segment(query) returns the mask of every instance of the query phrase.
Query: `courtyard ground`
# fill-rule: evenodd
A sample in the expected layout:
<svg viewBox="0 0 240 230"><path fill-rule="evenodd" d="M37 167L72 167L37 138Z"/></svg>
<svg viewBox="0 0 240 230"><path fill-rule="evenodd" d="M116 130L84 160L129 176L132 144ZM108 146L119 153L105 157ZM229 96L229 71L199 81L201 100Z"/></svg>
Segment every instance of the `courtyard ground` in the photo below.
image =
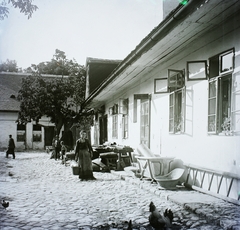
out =
<svg viewBox="0 0 240 230"><path fill-rule="evenodd" d="M10 203L9 208L5 209L0 206L0 229L33 229L37 230L48 229L126 229L128 225L128 221L132 219L133 229L152 229L148 222L149 210L149 205L152 200L162 213L166 208L171 208L174 214L174 224L178 226L182 229L190 229L195 230L240 229L240 207L221 200L216 198L182 188L175 190L160 190L157 185L145 180L142 181L134 177L128 176L123 172L114 172L108 173L94 172L94 176L98 179L95 181L80 181L77 176L73 175L71 167L62 165L61 161L57 161L50 159L50 155L45 152L17 152L15 161L11 157L5 158L5 152L0 152L0 200L4 199Z"/></svg>

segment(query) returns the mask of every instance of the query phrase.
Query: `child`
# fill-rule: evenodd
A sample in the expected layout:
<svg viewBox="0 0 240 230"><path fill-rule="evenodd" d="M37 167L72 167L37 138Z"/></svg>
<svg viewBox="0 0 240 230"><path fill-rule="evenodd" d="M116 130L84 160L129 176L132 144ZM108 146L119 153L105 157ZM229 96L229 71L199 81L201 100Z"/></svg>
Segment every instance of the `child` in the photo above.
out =
<svg viewBox="0 0 240 230"><path fill-rule="evenodd" d="M61 154L62 164L66 163L65 162L65 153L67 152L67 148L65 146L63 141L60 142L61 148Z"/></svg>

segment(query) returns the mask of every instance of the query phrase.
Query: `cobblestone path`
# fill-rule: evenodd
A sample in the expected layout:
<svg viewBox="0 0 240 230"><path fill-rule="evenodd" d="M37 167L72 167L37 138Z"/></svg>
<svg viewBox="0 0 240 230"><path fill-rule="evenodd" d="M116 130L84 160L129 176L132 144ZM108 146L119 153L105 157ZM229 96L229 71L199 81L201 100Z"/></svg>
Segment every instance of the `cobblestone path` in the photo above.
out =
<svg viewBox="0 0 240 230"><path fill-rule="evenodd" d="M152 229L148 222L149 210L149 204L152 200L159 210L164 211L165 208L171 208L174 213L174 222L180 226L182 230L189 229L196 230L200 229L207 230L212 230L223 229L219 226L213 225L202 218L178 205L167 200L166 197L175 191L159 190L159 194L154 194L150 191L152 185L148 182L149 190L140 187L128 180L123 180L114 174L108 173L94 172L94 176L98 179L95 181L80 181L77 176L72 175L71 167L62 165L60 161L56 161L50 158L49 154L45 153L17 153L15 161L10 158L6 159L4 153L0 152L1 167L0 174L0 198L10 202L10 207L6 210L0 207L0 229L29 229L33 230L52 229L126 229L128 220L132 220L133 224L133 229Z"/></svg>

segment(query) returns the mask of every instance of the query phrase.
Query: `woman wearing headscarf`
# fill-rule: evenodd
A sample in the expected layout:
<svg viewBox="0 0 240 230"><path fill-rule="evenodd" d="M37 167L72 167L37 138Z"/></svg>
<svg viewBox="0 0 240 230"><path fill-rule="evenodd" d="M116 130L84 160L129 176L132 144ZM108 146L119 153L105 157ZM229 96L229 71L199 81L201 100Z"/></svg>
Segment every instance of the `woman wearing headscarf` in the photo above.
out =
<svg viewBox="0 0 240 230"><path fill-rule="evenodd" d="M80 138L76 141L75 156L75 160L78 161L79 171L79 179L84 180L93 180L97 179L93 176L92 162L93 150L91 145L89 141L86 137L87 136L85 131L81 131L80 134Z"/></svg>

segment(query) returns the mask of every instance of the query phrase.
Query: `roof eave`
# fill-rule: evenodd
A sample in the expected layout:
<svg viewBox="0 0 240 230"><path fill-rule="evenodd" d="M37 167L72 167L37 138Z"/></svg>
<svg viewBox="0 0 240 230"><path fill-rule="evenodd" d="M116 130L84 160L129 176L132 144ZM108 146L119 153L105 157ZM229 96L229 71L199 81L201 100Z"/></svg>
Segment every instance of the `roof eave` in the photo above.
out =
<svg viewBox="0 0 240 230"><path fill-rule="evenodd" d="M189 2L185 5L179 4L177 8L170 13L158 26L151 31L121 63L119 65L107 79L94 90L84 102L84 106L89 105L94 98L106 87L122 72L130 65L139 58L140 58L142 54L153 47L162 37L164 35L170 30L175 27L191 13L195 11L198 7L196 6L199 6L205 2L207 0L189 0ZM180 18L179 20L175 20L176 18Z"/></svg>

